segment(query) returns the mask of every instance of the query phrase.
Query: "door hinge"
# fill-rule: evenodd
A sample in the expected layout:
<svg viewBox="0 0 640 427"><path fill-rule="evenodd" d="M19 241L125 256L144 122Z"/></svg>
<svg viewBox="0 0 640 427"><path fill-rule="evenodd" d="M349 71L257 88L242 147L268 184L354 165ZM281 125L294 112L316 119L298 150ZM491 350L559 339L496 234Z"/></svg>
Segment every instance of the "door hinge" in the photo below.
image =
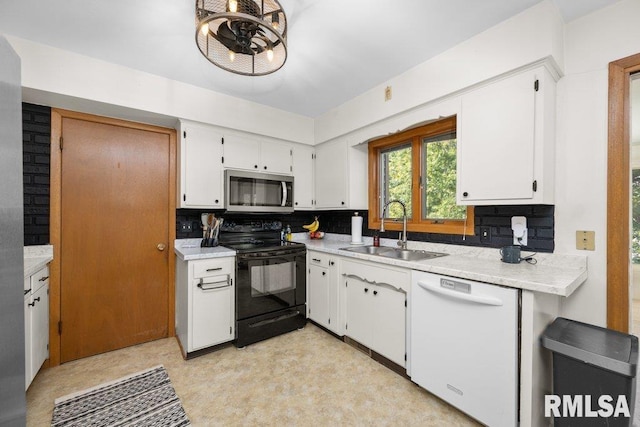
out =
<svg viewBox="0 0 640 427"><path fill-rule="evenodd" d="M290 149L290 156L293 156L293 151L294 150Z"/></svg>
<svg viewBox="0 0 640 427"><path fill-rule="evenodd" d="M405 298L404 306L407 307L407 301Z"/></svg>
<svg viewBox="0 0 640 427"><path fill-rule="evenodd" d="M232 333L232 328L230 325L230 336Z"/></svg>
<svg viewBox="0 0 640 427"><path fill-rule="evenodd" d="M222 164L224 164L224 156L221 157Z"/></svg>
<svg viewBox="0 0 640 427"><path fill-rule="evenodd" d="M292 166L290 166L290 172L294 171L293 170Z"/></svg>
<svg viewBox="0 0 640 427"><path fill-rule="evenodd" d="M186 202L186 194L183 194L183 201Z"/></svg>
<svg viewBox="0 0 640 427"><path fill-rule="evenodd" d="M63 138L64 137L60 136L59 141L59 146L61 152L63 149Z"/></svg>
<svg viewBox="0 0 640 427"><path fill-rule="evenodd" d="M330 317L328 320L328 324L331 324L331 320Z"/></svg>
<svg viewBox="0 0 640 427"><path fill-rule="evenodd" d="M61 335L62 331L62 323L60 320L58 323L58 334Z"/></svg>
<svg viewBox="0 0 640 427"><path fill-rule="evenodd" d="M539 81L537 78L534 83L534 89L536 92L539 91Z"/></svg>
<svg viewBox="0 0 640 427"><path fill-rule="evenodd" d="M404 360L407 361L407 353L405 353L404 356Z"/></svg>
<svg viewBox="0 0 640 427"><path fill-rule="evenodd" d="M221 143L224 144L224 137L221 138Z"/></svg>
<svg viewBox="0 0 640 427"><path fill-rule="evenodd" d="M345 330L348 330L348 324L345 324Z"/></svg>
<svg viewBox="0 0 640 427"><path fill-rule="evenodd" d="M534 180L533 183L532 188L535 193L537 190L537 180Z"/></svg>
<svg viewBox="0 0 640 427"><path fill-rule="evenodd" d="M183 138L185 138L186 140L187 135L186 131L187 130L183 131Z"/></svg>

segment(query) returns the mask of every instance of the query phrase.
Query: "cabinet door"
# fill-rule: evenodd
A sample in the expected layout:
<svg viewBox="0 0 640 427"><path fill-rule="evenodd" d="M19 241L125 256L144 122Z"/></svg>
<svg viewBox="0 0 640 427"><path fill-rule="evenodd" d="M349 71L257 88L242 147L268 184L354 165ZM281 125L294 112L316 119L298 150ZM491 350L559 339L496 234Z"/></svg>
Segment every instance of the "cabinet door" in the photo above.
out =
<svg viewBox="0 0 640 427"><path fill-rule="evenodd" d="M530 71L502 80L464 95L462 99L462 110L457 122L458 130L458 203L463 204L472 204L476 201L489 200L507 200L529 199L533 198L534 164L534 134L536 93L535 85L535 75Z"/></svg>
<svg viewBox="0 0 640 427"><path fill-rule="evenodd" d="M183 128L181 144L183 144L181 151L183 157L181 161L181 176L183 180L182 191L180 202L180 207L222 208L224 204L223 197L222 141L222 135L203 125L187 124Z"/></svg>
<svg viewBox="0 0 640 427"><path fill-rule="evenodd" d="M328 309L329 323L327 327L330 330L339 335L344 334L340 327L339 316L339 296L338 298L339 290L339 269L337 263L336 258L330 258L328 262L329 265L327 273L328 277Z"/></svg>
<svg viewBox="0 0 640 427"><path fill-rule="evenodd" d="M294 209L309 209L313 208L314 192L314 151L313 147L307 146L294 146L293 151L292 166L294 178Z"/></svg>
<svg viewBox="0 0 640 427"><path fill-rule="evenodd" d="M192 281L193 292L192 319L192 337L189 352L233 340L233 314L232 309L234 302L234 292L229 275L219 275Z"/></svg>
<svg viewBox="0 0 640 427"><path fill-rule="evenodd" d="M263 141L261 145L261 161L260 170L265 172L290 175L292 172L292 148L290 145L273 142L269 142Z"/></svg>
<svg viewBox="0 0 640 427"><path fill-rule="evenodd" d="M373 331L371 348L385 357L402 366L405 366L405 358L406 306L405 308L406 296L404 293L382 286L374 286L372 293L372 321L371 326Z"/></svg>
<svg viewBox="0 0 640 427"><path fill-rule="evenodd" d="M316 265L309 265L309 293L308 297L309 315L310 319L325 327L329 327L329 278L327 268Z"/></svg>
<svg viewBox="0 0 640 427"><path fill-rule="evenodd" d="M224 136L224 168L231 168L258 171L261 167L261 144L259 140L250 137L233 134L228 134Z"/></svg>
<svg viewBox="0 0 640 427"><path fill-rule="evenodd" d="M46 285L41 287L33 296L33 304L31 312L31 328L32 338L31 351L31 374L34 378L42 365L49 355L48 349L49 337L49 297L48 293L49 287Z"/></svg>
<svg viewBox="0 0 640 427"><path fill-rule="evenodd" d="M31 348L32 344L31 321L33 308L31 304L33 299L30 293L25 295L24 302L24 311L25 333L25 389L27 389L32 382L33 376L31 369L31 358L32 352ZM27 286L27 282L29 278L25 279L25 286Z"/></svg>
<svg viewBox="0 0 640 427"><path fill-rule="evenodd" d="M370 298L373 286L354 278L350 278L345 281L346 289L346 315L345 334L362 344L368 347L372 348L372 327L371 323L372 315L372 299Z"/></svg>
<svg viewBox="0 0 640 427"><path fill-rule="evenodd" d="M347 151L347 144L345 142L323 143L316 147L315 176L315 186L316 208L343 208L348 207L347 202L347 193L348 183L347 166L348 162Z"/></svg>

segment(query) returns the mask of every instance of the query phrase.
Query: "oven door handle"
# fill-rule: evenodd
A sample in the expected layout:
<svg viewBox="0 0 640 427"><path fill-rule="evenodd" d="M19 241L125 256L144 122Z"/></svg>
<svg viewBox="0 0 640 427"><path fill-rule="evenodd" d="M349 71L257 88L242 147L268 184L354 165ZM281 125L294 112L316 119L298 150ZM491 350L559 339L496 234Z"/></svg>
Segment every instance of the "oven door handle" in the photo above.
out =
<svg viewBox="0 0 640 427"><path fill-rule="evenodd" d="M204 282L203 278L200 279L200 283L196 286L204 291L208 291L220 289L232 286L232 279L227 274L226 279L210 282ZM216 286L206 286L208 285L218 285Z"/></svg>
<svg viewBox="0 0 640 427"><path fill-rule="evenodd" d="M282 254L271 255L265 256L255 256L239 255L237 256L239 260L243 260L250 261L255 260L257 261L277 259L283 259L287 262L293 262L294 258L301 253L284 253Z"/></svg>
<svg viewBox="0 0 640 427"><path fill-rule="evenodd" d="M282 198L281 207L285 207L286 205L288 194L286 183L285 181L281 181L282 189Z"/></svg>

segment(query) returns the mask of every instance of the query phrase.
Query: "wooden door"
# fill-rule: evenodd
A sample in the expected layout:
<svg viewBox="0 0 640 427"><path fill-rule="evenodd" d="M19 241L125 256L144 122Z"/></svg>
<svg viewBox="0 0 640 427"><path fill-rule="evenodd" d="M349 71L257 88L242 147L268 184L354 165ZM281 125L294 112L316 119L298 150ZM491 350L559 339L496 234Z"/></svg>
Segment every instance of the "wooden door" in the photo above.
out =
<svg viewBox="0 0 640 427"><path fill-rule="evenodd" d="M61 129L62 137L60 189L60 319L61 323L60 360L64 362L165 337L169 333L170 274L169 259L172 243L170 239L170 216L173 159L171 139L168 133L72 117L62 117Z"/></svg>

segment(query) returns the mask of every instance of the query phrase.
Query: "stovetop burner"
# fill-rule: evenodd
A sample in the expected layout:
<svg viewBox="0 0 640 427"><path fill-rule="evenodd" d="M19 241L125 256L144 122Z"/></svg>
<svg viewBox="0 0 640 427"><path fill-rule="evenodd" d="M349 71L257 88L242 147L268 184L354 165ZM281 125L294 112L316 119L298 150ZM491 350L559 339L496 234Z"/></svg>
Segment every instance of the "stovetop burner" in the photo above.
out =
<svg viewBox="0 0 640 427"><path fill-rule="evenodd" d="M282 222L270 220L255 220L254 219L241 221L225 220L221 228L219 240L220 245L233 249L240 253L259 252L287 249L292 250L304 248L304 244L295 242L281 241Z"/></svg>

